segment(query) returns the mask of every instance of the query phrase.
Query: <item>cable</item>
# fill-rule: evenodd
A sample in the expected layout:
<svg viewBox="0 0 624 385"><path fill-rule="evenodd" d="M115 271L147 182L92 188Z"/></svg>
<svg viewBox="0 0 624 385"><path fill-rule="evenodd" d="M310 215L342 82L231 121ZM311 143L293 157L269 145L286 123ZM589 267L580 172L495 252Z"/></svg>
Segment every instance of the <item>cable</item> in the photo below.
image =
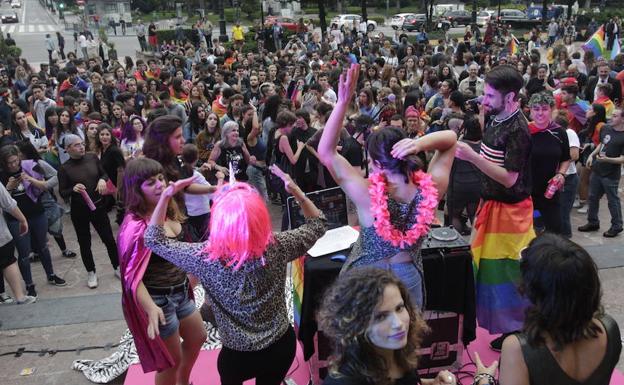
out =
<svg viewBox="0 0 624 385"><path fill-rule="evenodd" d="M96 350L100 349L105 350L109 350L112 348L118 347L121 343L108 343L102 346L80 346L75 348L61 349L49 349L47 348L39 350L28 350L24 347L20 347L15 351L10 352L0 353L0 357L13 355L15 357L20 357L25 354L37 354L41 357L47 355L52 356L58 353L67 353L74 352L78 355L83 351L92 350Z"/></svg>

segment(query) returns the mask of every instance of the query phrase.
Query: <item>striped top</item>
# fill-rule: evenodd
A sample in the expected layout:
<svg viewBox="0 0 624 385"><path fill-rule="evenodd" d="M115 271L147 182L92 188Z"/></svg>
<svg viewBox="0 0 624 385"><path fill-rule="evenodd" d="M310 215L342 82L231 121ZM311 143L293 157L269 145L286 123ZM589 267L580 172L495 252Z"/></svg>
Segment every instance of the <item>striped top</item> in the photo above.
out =
<svg viewBox="0 0 624 385"><path fill-rule="evenodd" d="M522 112L518 110L502 121L493 118L486 124L480 149L480 156L497 165L509 171L518 172L518 177L515 184L511 188L507 188L482 173L481 195L484 200L492 200L507 203L517 203L527 198L531 192L531 176L530 165L531 139L528 127L528 123Z"/></svg>

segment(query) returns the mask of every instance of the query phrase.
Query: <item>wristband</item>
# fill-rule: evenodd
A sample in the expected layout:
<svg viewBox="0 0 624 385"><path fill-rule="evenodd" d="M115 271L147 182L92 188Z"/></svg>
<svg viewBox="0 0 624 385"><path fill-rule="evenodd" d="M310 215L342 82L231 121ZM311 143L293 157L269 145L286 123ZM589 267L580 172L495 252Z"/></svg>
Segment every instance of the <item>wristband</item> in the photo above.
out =
<svg viewBox="0 0 624 385"><path fill-rule="evenodd" d="M475 376L474 379L473 385L479 385L479 383L483 378L487 378L488 380L488 384L496 385L497 383L496 379L491 375L488 373L480 373Z"/></svg>

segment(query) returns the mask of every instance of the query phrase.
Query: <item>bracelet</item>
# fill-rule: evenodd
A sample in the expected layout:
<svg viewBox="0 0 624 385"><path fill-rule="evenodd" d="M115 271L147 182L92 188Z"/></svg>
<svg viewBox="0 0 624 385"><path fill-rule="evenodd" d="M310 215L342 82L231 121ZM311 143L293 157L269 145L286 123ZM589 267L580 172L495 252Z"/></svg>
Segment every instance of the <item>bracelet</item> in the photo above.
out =
<svg viewBox="0 0 624 385"><path fill-rule="evenodd" d="M497 384L497 382L495 378L491 375L488 373L480 373L475 376L474 379L473 385L479 385L479 383L483 378L487 378L488 380L488 384L492 384L493 385Z"/></svg>

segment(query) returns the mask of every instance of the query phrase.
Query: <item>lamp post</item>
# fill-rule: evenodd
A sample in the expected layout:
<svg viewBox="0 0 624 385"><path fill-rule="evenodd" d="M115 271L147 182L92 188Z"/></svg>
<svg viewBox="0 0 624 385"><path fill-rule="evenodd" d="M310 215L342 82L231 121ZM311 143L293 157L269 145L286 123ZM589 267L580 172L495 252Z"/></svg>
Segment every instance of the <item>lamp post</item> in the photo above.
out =
<svg viewBox="0 0 624 385"><path fill-rule="evenodd" d="M221 42L227 42L228 38L226 30L226 24L224 10L224 0L218 0L219 20L219 27L220 31L219 40Z"/></svg>

